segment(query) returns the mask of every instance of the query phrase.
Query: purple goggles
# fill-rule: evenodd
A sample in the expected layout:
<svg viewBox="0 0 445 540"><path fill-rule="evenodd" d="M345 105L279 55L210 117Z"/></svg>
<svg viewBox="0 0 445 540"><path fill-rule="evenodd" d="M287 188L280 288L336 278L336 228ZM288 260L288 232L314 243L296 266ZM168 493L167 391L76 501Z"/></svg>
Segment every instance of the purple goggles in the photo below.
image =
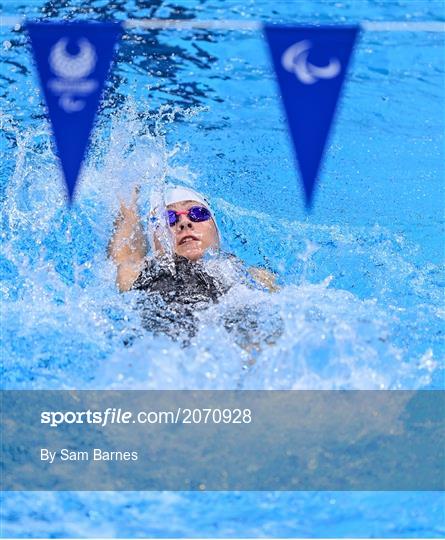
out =
<svg viewBox="0 0 445 540"><path fill-rule="evenodd" d="M179 215L186 215L190 221L195 222L201 222L206 221L212 218L210 211L206 207L202 206L194 206L185 211L167 210L168 221L170 226L174 226L179 220Z"/></svg>

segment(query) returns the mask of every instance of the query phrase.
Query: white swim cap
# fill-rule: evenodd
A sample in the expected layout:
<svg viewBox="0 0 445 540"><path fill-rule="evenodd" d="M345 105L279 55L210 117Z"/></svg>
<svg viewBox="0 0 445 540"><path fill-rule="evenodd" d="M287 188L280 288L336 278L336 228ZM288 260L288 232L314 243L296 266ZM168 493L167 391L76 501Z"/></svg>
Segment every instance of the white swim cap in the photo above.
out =
<svg viewBox="0 0 445 540"><path fill-rule="evenodd" d="M167 186L165 193L165 203L168 207L168 205L188 200L193 201L199 202L204 206L213 214L208 201L203 195L190 188L182 186L172 186Z"/></svg>

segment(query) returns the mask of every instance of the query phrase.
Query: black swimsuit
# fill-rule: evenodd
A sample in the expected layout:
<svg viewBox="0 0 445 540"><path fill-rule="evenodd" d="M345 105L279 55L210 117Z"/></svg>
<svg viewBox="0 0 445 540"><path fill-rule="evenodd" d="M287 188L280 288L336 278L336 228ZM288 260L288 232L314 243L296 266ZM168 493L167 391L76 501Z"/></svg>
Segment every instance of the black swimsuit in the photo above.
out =
<svg viewBox="0 0 445 540"><path fill-rule="evenodd" d="M149 259L133 285L132 289L145 292L138 302L141 314L142 324L146 329L156 333L164 333L172 337L179 338L181 334L190 337L196 333L196 322L194 316L196 309L203 309L216 302L231 287L224 284L208 273L201 262L193 262L184 257L176 256L172 259L164 257Z"/></svg>
<svg viewBox="0 0 445 540"><path fill-rule="evenodd" d="M256 288L254 280L243 277L247 272L242 262L232 255L226 255L234 271L231 277L217 271L210 274L202 261L193 262L183 257L176 256L172 259L165 257L149 259L132 287L141 292L138 302L142 325L147 330L156 334L164 334L187 345L198 330L199 319L196 314L214 304L236 283L242 283L251 288ZM260 305L236 306L224 311L214 322L220 322L233 337L234 341L244 348L256 346L260 343L272 343L283 333L283 323L279 313L274 314Z"/></svg>
<svg viewBox="0 0 445 540"><path fill-rule="evenodd" d="M165 258L147 260L146 264L133 285L133 289L154 292L158 293L167 302L175 302L183 304L195 304L199 302L216 302L221 295L225 293L228 289L207 272L201 262L193 262L183 257L175 256L173 260Z"/></svg>

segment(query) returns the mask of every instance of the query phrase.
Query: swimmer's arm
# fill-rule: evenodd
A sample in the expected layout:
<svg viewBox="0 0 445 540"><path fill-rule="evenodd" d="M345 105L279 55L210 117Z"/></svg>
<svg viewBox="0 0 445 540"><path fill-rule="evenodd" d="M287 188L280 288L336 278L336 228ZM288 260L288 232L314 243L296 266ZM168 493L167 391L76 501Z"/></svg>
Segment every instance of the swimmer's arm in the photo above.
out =
<svg viewBox="0 0 445 540"><path fill-rule="evenodd" d="M121 293L130 290L142 270L147 250L146 242L140 218L137 209L137 191L135 188L130 205L121 201L119 213L115 221L114 228L114 232L108 246L108 256L113 260L117 267L117 275L116 282Z"/></svg>
<svg viewBox="0 0 445 540"><path fill-rule="evenodd" d="M275 292L280 289L276 283L276 276L267 270L262 268L255 267L251 267L247 270L253 278L259 283L265 287L271 292Z"/></svg>

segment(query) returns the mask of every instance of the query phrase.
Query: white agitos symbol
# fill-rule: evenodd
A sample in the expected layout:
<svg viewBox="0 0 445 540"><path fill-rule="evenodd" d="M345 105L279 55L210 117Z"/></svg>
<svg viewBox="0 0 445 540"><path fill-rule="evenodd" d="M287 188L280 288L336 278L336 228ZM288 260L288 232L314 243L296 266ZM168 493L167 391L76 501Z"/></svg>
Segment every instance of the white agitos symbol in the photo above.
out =
<svg viewBox="0 0 445 540"><path fill-rule="evenodd" d="M283 68L290 72L293 72L298 79L304 84L313 84L320 79L331 79L337 76L341 70L341 64L337 58L331 59L328 65L323 67L315 66L308 62L309 51L312 47L312 43L308 40L304 40L291 45L283 54L281 60Z"/></svg>
<svg viewBox="0 0 445 540"><path fill-rule="evenodd" d="M55 79L51 79L48 83L49 88L57 95L59 95L59 105L66 112L71 113L81 111L85 106L85 100L73 97L81 95L86 96L95 90L98 85L97 81L86 78L94 71L97 61L97 57L94 46L85 38L80 38L78 42L79 52L74 55L70 54L67 50L68 38L61 38L51 49L48 60L51 70L58 77Z"/></svg>

